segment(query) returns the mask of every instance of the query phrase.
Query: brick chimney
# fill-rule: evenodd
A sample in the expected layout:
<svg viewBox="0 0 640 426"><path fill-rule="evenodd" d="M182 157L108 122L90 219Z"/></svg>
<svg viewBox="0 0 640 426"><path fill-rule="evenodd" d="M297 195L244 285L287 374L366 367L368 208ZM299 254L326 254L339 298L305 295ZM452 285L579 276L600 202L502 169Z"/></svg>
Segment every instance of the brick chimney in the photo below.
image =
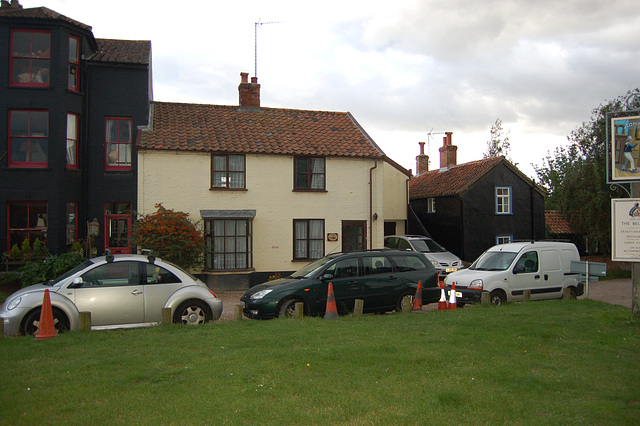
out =
<svg viewBox="0 0 640 426"><path fill-rule="evenodd" d="M1 3L1 7L3 8L16 9L23 9L23 6L19 4L19 1L17 0L13 0L10 2L7 0L2 0Z"/></svg>
<svg viewBox="0 0 640 426"><path fill-rule="evenodd" d="M238 87L239 93L239 107L249 107L260 108L260 86L257 82L257 77L251 77L251 83L248 82L248 73L244 72L241 72L241 82Z"/></svg>
<svg viewBox="0 0 640 426"><path fill-rule="evenodd" d="M429 170L429 156L424 154L424 148L425 142L419 142L420 148L420 154L416 158L416 175L419 176Z"/></svg>
<svg viewBox="0 0 640 426"><path fill-rule="evenodd" d="M443 147L439 148L440 156L440 168L446 168L458 165L457 164L457 146L452 145L452 132L445 132L445 136L443 139Z"/></svg>

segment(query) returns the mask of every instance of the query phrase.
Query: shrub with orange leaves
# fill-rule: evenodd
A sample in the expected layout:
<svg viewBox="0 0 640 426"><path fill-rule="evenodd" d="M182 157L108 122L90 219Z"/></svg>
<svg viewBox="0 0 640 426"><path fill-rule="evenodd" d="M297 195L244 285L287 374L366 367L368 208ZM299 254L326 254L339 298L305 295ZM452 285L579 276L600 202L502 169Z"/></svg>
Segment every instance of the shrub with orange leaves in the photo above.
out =
<svg viewBox="0 0 640 426"><path fill-rule="evenodd" d="M143 249L150 249L156 255L164 260L170 261L183 268L201 268L204 250L204 241L202 233L198 229L198 224L189 219L189 213L179 212L164 208L161 204L156 204L157 212L141 216L134 225L132 234L133 244Z"/></svg>

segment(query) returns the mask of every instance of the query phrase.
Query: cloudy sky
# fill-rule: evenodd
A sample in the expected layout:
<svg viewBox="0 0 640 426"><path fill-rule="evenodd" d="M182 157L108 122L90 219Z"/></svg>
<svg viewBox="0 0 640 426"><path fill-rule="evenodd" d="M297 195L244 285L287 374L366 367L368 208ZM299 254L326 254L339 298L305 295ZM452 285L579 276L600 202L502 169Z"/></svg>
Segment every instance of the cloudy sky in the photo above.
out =
<svg viewBox="0 0 640 426"><path fill-rule="evenodd" d="M256 75L261 86L261 106L350 112L388 156L403 166L414 170L420 141L426 141L432 169L439 167L439 149L444 131L453 131L453 143L458 146L458 163L482 159L493 123L500 117L511 142L511 158L526 175L536 178L532 165L541 165L544 157L566 143L568 134L590 118L593 108L640 85L640 4L635 0L389 0L326 0L318 3L299 0L134 0L102 2L82 0L19 0L25 8L43 6L93 27L94 37L152 41L154 100L237 106L240 71Z"/></svg>

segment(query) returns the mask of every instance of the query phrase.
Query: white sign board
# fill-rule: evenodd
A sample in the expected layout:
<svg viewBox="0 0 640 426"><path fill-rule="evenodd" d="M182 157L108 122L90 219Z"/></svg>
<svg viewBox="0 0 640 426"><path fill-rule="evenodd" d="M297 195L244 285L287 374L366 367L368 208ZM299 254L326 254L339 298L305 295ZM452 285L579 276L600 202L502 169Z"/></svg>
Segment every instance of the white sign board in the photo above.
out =
<svg viewBox="0 0 640 426"><path fill-rule="evenodd" d="M636 262L640 261L640 199L628 198L630 199L612 199L612 261L625 261Z"/></svg>

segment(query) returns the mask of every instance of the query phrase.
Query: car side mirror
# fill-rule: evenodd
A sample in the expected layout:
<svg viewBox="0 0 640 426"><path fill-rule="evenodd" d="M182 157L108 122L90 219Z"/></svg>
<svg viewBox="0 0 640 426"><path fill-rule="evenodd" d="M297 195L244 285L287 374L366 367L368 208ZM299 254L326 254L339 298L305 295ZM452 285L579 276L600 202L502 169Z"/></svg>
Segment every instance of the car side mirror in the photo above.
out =
<svg viewBox="0 0 640 426"><path fill-rule="evenodd" d="M69 285L68 288L79 288L83 286L83 278L81 277L77 277L73 280L72 284Z"/></svg>
<svg viewBox="0 0 640 426"><path fill-rule="evenodd" d="M514 274L524 273L525 271L525 267L523 266L516 266L514 269Z"/></svg>
<svg viewBox="0 0 640 426"><path fill-rule="evenodd" d="M333 279L335 277L331 274L323 274L320 279L322 280L320 281L325 281Z"/></svg>

